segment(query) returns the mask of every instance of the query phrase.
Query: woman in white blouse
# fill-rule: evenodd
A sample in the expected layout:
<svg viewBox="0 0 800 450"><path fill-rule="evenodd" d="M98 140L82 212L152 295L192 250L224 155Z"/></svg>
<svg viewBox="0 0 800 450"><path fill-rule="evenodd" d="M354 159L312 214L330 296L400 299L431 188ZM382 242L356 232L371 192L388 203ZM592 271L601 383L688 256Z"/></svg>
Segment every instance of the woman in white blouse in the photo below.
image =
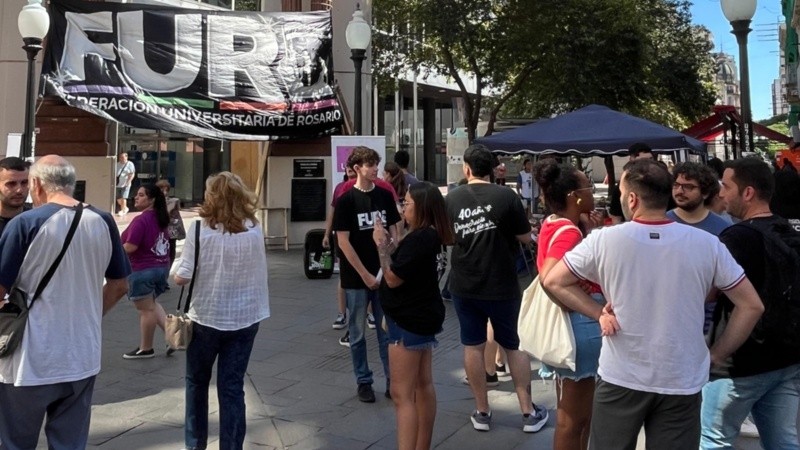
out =
<svg viewBox="0 0 800 450"><path fill-rule="evenodd" d="M186 370L185 443L186 449L206 449L208 437L208 389L214 363L218 359L217 386L220 408L220 449L242 449L246 426L243 382L259 323L270 315L268 299L267 265L263 234L255 215L256 196L243 183L239 177L228 171L207 178L205 199L198 216L203 220L194 222L187 233L180 266L174 278L178 285L188 284L193 276L195 248L195 227L200 226L199 258L189 316L193 322L193 338L187 349Z"/></svg>

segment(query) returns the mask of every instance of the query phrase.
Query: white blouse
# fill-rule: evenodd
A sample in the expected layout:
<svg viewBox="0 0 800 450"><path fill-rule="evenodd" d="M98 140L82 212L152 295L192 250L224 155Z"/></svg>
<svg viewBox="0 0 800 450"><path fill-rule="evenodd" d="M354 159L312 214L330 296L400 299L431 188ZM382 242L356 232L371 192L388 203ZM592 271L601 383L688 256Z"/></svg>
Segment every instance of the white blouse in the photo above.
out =
<svg viewBox="0 0 800 450"><path fill-rule="evenodd" d="M248 221L246 231L234 234L222 232L222 227L218 225L218 230L210 229L204 220L201 225L199 262L188 316L193 321L220 330L229 331L245 328L270 316L268 293L267 261L263 233L259 227ZM194 265L196 220L190 226L187 232L180 263L175 275L185 279L191 279Z"/></svg>

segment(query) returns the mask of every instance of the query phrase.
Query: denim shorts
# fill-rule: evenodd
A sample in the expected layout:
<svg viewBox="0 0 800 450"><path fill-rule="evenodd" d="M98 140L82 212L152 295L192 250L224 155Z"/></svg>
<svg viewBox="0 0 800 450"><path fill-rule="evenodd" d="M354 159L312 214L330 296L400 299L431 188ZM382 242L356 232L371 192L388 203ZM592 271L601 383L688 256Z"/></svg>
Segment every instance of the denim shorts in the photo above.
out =
<svg viewBox="0 0 800 450"><path fill-rule="evenodd" d="M434 335L419 335L403 329L393 320L388 315L384 315L387 327L387 334L389 344L397 345L402 344L407 350L426 350L435 348L439 344Z"/></svg>
<svg viewBox="0 0 800 450"><path fill-rule="evenodd" d="M167 287L167 280L169 272L169 267L155 267L133 272L128 277L129 289L128 294L129 300L136 301L151 297L156 298L166 291Z"/></svg>
<svg viewBox="0 0 800 450"><path fill-rule="evenodd" d="M542 363L539 373L541 378L557 377L577 381L582 379L597 377L598 363L602 341L600 326L598 322L582 314L573 311L569 314L576 345L576 371L565 368L554 368ZM592 298L600 304L606 304L601 294L593 294Z"/></svg>
<svg viewBox="0 0 800 450"><path fill-rule="evenodd" d="M461 343L466 346L474 346L484 344L487 339L487 323L491 322L493 328L495 341L505 349L518 350L520 344L517 325L521 303L521 299L501 300L479 300L460 297L451 293L455 309L459 320Z"/></svg>

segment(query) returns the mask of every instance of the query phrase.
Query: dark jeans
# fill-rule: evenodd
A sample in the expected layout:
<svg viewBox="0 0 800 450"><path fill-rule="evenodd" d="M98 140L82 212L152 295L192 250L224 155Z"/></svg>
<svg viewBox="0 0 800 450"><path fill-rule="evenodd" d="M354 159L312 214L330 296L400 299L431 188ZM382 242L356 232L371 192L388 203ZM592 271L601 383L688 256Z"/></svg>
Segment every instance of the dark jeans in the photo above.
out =
<svg viewBox="0 0 800 450"><path fill-rule="evenodd" d="M220 450L242 449L246 430L246 422L243 383L255 337L260 323L235 331L223 331L194 323L192 340L187 349L186 366L185 446L189 449L206 449L208 437L208 391L214 363L218 358L217 377L217 387L220 412Z"/></svg>

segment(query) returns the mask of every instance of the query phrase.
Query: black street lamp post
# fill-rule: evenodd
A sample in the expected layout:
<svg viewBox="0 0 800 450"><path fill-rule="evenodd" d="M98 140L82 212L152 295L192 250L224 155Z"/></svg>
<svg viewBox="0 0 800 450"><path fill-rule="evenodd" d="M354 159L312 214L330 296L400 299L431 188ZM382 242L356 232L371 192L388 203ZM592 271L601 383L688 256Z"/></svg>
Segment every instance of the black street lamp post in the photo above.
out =
<svg viewBox="0 0 800 450"><path fill-rule="evenodd" d="M353 112L354 128L355 134L362 135L362 93L361 82L363 62L366 58L366 50L370 44L371 36L371 29L369 25L365 20L362 11L357 3L357 9L353 14L353 18L348 24L345 32L347 45L351 50L351 58L354 63L354 75L355 79L354 88L354 107Z"/></svg>
<svg viewBox="0 0 800 450"><path fill-rule="evenodd" d="M724 15L730 22L739 47L740 90L741 98L741 107L742 125L739 131L740 150L733 153L740 158L743 152L754 150L752 116L750 94L749 69L747 39L751 30L750 25L756 9L756 0L721 0L721 4Z"/></svg>
<svg viewBox="0 0 800 450"><path fill-rule="evenodd" d="M35 72L35 62L36 56L42 48L42 42L49 29L50 21L48 13L41 4L41 0L28 0L28 5L24 6L18 17L18 27L24 43L22 48L26 51L28 59L24 130L22 138L22 147L19 155L24 159L31 158L34 154L35 108L35 87L36 83Z"/></svg>

